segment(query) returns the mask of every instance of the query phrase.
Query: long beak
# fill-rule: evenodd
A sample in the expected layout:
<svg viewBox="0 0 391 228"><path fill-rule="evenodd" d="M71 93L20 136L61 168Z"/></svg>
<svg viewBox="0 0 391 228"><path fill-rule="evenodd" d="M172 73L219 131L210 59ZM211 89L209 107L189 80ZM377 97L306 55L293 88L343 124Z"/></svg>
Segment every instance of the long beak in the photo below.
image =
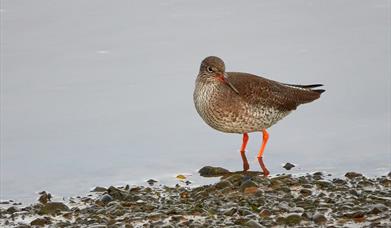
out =
<svg viewBox="0 0 391 228"><path fill-rule="evenodd" d="M223 81L233 90L238 94L239 94L239 92L234 86L228 79L228 76L225 72L223 75Z"/></svg>

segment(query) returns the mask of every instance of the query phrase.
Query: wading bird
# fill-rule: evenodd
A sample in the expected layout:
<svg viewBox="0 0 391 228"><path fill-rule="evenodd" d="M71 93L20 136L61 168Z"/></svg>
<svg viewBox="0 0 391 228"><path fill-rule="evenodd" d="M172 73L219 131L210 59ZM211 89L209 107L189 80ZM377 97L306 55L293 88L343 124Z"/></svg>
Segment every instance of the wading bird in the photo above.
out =
<svg viewBox="0 0 391 228"><path fill-rule="evenodd" d="M197 112L208 125L217 130L228 133L236 133L243 134L243 139L240 151L243 162L243 170L248 171L249 165L245 153L246 146L249 138L247 133L256 132L263 132L263 138L262 145L258 154L257 158L263 172L264 176L268 176L269 172L263 162L263 154L269 135L266 130L294 110L301 104L308 103L318 99L325 90L321 89L313 89L322 86L321 84L305 85L295 85L282 83L247 73L233 72L225 72L225 65L222 59L214 56L209 56L202 61L196 83L193 98Z"/></svg>

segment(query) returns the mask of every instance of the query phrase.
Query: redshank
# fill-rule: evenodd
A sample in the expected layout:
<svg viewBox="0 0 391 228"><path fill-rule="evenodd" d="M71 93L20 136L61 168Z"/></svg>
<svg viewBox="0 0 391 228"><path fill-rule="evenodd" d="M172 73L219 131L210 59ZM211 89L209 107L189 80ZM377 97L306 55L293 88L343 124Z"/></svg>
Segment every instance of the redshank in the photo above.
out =
<svg viewBox="0 0 391 228"><path fill-rule="evenodd" d="M263 153L269 137L267 129L289 114L292 111L302 104L311 102L319 98L325 90L321 89L313 89L322 86L321 84L305 85L298 85L282 83L247 73L233 72L225 72L225 64L221 58L214 56L209 56L202 61L196 83L193 97L196 109L199 114L206 123L213 128L222 132L243 134L243 140L240 152L243 162L243 170L246 171L250 168L245 153L246 146L249 138L247 133L256 132L263 132L263 137L262 144L257 157L259 163L265 177L270 174L263 161Z"/></svg>

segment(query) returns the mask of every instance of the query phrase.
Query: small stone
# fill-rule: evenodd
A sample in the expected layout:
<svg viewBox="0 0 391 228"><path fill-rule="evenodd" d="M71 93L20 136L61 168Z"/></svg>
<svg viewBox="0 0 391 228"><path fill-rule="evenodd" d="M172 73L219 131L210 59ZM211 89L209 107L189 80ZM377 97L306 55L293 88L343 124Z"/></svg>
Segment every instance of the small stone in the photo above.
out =
<svg viewBox="0 0 391 228"><path fill-rule="evenodd" d="M288 214L285 218L285 224L290 225L296 225L300 223L302 219L301 215L300 214L292 213L290 214Z"/></svg>
<svg viewBox="0 0 391 228"><path fill-rule="evenodd" d="M202 168L198 171L200 175L200 176L207 177L211 177L222 176L229 173L230 172L226 169L219 167L206 166Z"/></svg>
<svg viewBox="0 0 391 228"><path fill-rule="evenodd" d="M280 180L276 179L272 179L270 185L268 186L274 190L280 190L284 185L284 183Z"/></svg>
<svg viewBox="0 0 391 228"><path fill-rule="evenodd" d="M223 211L223 214L227 216L231 216L236 213L237 209L234 207L232 207Z"/></svg>
<svg viewBox="0 0 391 228"><path fill-rule="evenodd" d="M107 190L108 189L104 187L100 187L99 186L95 187L92 191L91 189L91 192L106 192Z"/></svg>
<svg viewBox="0 0 391 228"><path fill-rule="evenodd" d="M117 188L113 186L110 186L107 191L110 196L112 196L113 199L118 200L123 200L124 196L123 192Z"/></svg>
<svg viewBox="0 0 391 228"><path fill-rule="evenodd" d="M254 194L258 192L258 188L256 187L246 187L243 191L244 194Z"/></svg>
<svg viewBox="0 0 391 228"><path fill-rule="evenodd" d="M50 224L51 224L50 218L46 217L44 218L38 218L32 221L31 221L30 225L35 226L44 226Z"/></svg>
<svg viewBox="0 0 391 228"><path fill-rule="evenodd" d="M20 210L16 207L14 206L9 207L6 211L7 213L12 214Z"/></svg>
<svg viewBox="0 0 391 228"><path fill-rule="evenodd" d="M158 212L153 212L149 214L148 217L149 220L156 221L160 220L162 217L167 217L163 214Z"/></svg>
<svg viewBox="0 0 391 228"><path fill-rule="evenodd" d="M112 196L108 194L105 194L100 197L100 201L105 204L109 203L109 202L113 201L113 197Z"/></svg>
<svg viewBox="0 0 391 228"><path fill-rule="evenodd" d="M327 219L323 214L317 213L313 216L313 220L316 224L321 225L326 223L327 221Z"/></svg>
<svg viewBox="0 0 391 228"><path fill-rule="evenodd" d="M262 218L266 218L271 216L272 215L271 211L267 209L263 209L259 214L260 217Z"/></svg>
<svg viewBox="0 0 391 228"><path fill-rule="evenodd" d="M291 170L294 166L295 168L295 165L291 163L287 162L289 163L287 163L282 167L285 168L287 170Z"/></svg>
<svg viewBox="0 0 391 228"><path fill-rule="evenodd" d="M308 189L304 188L300 190L300 193L304 196L308 196L312 195L312 191Z"/></svg>
<svg viewBox="0 0 391 228"><path fill-rule="evenodd" d="M245 223L246 226L252 228L262 228L263 226L254 220L252 219L251 219Z"/></svg>
<svg viewBox="0 0 391 228"><path fill-rule="evenodd" d="M345 174L345 178L346 177L350 179L352 179L363 176L361 173L353 172L348 172Z"/></svg>
<svg viewBox="0 0 391 228"><path fill-rule="evenodd" d="M52 197L51 194L46 192L47 191L43 191L39 193L40 195L39 199L37 200L43 204L45 204L49 201L50 201Z"/></svg>
<svg viewBox="0 0 391 228"><path fill-rule="evenodd" d="M318 180L313 182L319 187L323 189L328 188L333 186L334 185L330 182L325 180Z"/></svg>
<svg viewBox="0 0 391 228"><path fill-rule="evenodd" d="M59 211L69 211L69 208L64 203L60 202L48 202L46 205L45 203L41 209L40 208L39 214L54 214L58 212Z"/></svg>
<svg viewBox="0 0 391 228"><path fill-rule="evenodd" d="M157 182L159 182L153 179L149 179L148 181L147 179L147 183L152 186L153 185Z"/></svg>
<svg viewBox="0 0 391 228"><path fill-rule="evenodd" d="M224 179L224 180L228 181L233 184L233 185L238 186L241 184L243 176L239 174L234 174L232 175L231 175Z"/></svg>
<svg viewBox="0 0 391 228"><path fill-rule="evenodd" d="M290 209L290 212L297 213L303 213L305 211L304 208L300 207L294 207Z"/></svg>
<svg viewBox="0 0 391 228"><path fill-rule="evenodd" d="M323 176L323 173L319 171L314 173L313 172L313 176Z"/></svg>
<svg viewBox="0 0 391 228"><path fill-rule="evenodd" d="M362 211L357 211L355 212L346 213L345 215L346 217L356 219L363 218L365 215L366 214Z"/></svg>
<svg viewBox="0 0 391 228"><path fill-rule="evenodd" d="M258 185L254 182L251 180L247 180L243 182L240 186L240 190L243 192L246 188L253 187L258 187Z"/></svg>
<svg viewBox="0 0 391 228"><path fill-rule="evenodd" d="M375 204L377 205L373 205L368 213L371 214L378 214L384 211L387 211L388 209L385 205L381 204Z"/></svg>
<svg viewBox="0 0 391 228"><path fill-rule="evenodd" d="M233 186L232 183L226 180L223 180L215 184L215 187L218 189L223 189L227 187L231 187Z"/></svg>

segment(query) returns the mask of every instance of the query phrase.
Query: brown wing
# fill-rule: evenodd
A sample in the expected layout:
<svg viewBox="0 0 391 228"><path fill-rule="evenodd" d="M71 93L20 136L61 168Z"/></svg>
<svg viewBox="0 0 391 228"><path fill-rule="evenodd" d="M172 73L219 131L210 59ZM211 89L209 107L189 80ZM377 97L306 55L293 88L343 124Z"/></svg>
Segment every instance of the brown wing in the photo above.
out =
<svg viewBox="0 0 391 228"><path fill-rule="evenodd" d="M309 88L292 85L284 84L258 76L245 73L233 72L227 72L227 79L239 92L239 96L250 104L259 105L271 106L283 111L290 111L296 109L298 105L310 102L320 97L320 94L325 90L312 90Z"/></svg>

